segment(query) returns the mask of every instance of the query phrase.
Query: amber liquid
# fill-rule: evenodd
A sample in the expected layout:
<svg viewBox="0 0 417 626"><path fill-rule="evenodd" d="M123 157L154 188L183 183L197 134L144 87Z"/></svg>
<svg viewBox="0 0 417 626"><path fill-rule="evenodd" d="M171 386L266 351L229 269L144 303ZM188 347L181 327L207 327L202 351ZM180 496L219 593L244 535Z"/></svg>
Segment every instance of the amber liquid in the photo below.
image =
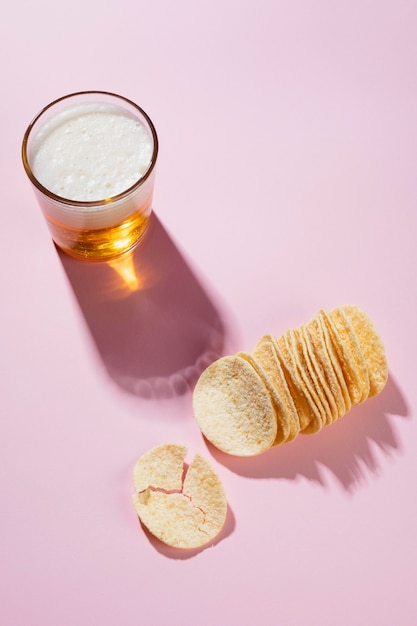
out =
<svg viewBox="0 0 417 626"><path fill-rule="evenodd" d="M54 220L48 214L46 217L52 237L56 244L68 254L74 257L94 261L106 260L117 257L131 249L136 245L146 231L150 216L150 210L142 208L118 225L97 229L81 229L64 225Z"/></svg>

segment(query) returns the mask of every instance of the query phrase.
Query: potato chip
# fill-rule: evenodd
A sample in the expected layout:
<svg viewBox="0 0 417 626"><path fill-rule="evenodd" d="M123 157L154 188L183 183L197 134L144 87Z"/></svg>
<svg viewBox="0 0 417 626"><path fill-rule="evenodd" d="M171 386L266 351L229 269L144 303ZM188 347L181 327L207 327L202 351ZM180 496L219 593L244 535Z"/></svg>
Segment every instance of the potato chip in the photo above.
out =
<svg viewBox="0 0 417 626"><path fill-rule="evenodd" d="M253 351L254 356L262 366L264 372L270 383L275 390L282 403L282 411L281 416L287 423L287 434L284 441L287 443L293 440L299 434L300 428L298 412L292 396L274 345L274 337L269 334L265 334L257 343ZM274 445L281 443L277 435ZM281 426L282 433L286 429Z"/></svg>
<svg viewBox="0 0 417 626"><path fill-rule="evenodd" d="M316 395L318 398L322 411L322 420L323 426L333 423L335 414L335 404L333 396L330 393L327 383L320 366L318 359L309 342L309 337L305 325L297 329L298 335L298 341L301 345L302 349L305 366L307 370Z"/></svg>
<svg viewBox="0 0 417 626"><path fill-rule="evenodd" d="M294 403L297 409L300 428L300 433L310 426L311 421L315 419L315 414L312 409L310 399L307 397L304 385L301 384L297 369L297 366L291 351L288 346L284 336L275 338L274 345L278 359L282 367L286 381L294 400Z"/></svg>
<svg viewBox="0 0 417 626"><path fill-rule="evenodd" d="M330 411L327 422L329 424L335 421L345 414L346 409L341 389L329 355L326 346L325 341L319 321L316 316L303 328L303 332L309 355L317 375L318 379L318 385L322 390L326 397Z"/></svg>
<svg viewBox="0 0 417 626"><path fill-rule="evenodd" d="M303 391L304 395L310 406L312 416L307 426L300 431L304 434L312 434L320 431L326 422L325 410L317 393L309 371L308 365L306 361L302 343L299 334L298 329L289 329L283 337L287 346L287 351L290 352L295 362L298 376L298 385Z"/></svg>
<svg viewBox="0 0 417 626"><path fill-rule="evenodd" d="M316 316L317 323L320 328L326 351L330 360L331 366L335 374L342 396L344 407L344 413L348 412L352 405L351 399L342 368L338 359L330 333L330 332L326 323L326 315L324 311L319 311Z"/></svg>
<svg viewBox="0 0 417 626"><path fill-rule="evenodd" d="M286 441L289 435L289 424L282 401L276 389L268 377L264 368L260 361L252 354L244 352L240 352L236 355L246 360L253 368L263 382L269 394L272 405L274 409L277 426L277 432L274 443L273 445L277 445Z"/></svg>
<svg viewBox="0 0 417 626"><path fill-rule="evenodd" d="M323 317L325 321L331 337L332 343L345 379L352 405L356 405L362 401L364 390L362 381L361 381L355 360L352 355L351 346L352 342L350 337L351 329L345 327L343 320L337 315L331 315L323 311Z"/></svg>
<svg viewBox="0 0 417 626"><path fill-rule="evenodd" d="M277 434L277 423L275 411L269 394L262 379L247 360L237 355L223 357L211 364L201 375L194 389L193 400L194 415L203 434L214 446L231 455L248 456L259 454L272 446Z"/></svg>
<svg viewBox="0 0 417 626"><path fill-rule="evenodd" d="M350 356L357 372L362 393L358 403L365 401L368 398L370 386L367 365L356 334L351 323L345 314L343 307L339 307L330 312L330 317L333 319L338 330L341 334L344 342L350 354Z"/></svg>
<svg viewBox="0 0 417 626"><path fill-rule="evenodd" d="M298 342L302 350L304 364L307 371L321 410L322 422L323 426L331 424L334 420L335 406L334 399L328 388L326 380L321 370L319 361L316 354L309 343L309 337L305 325L295 330Z"/></svg>
<svg viewBox="0 0 417 626"><path fill-rule="evenodd" d="M369 380L369 397L373 397L382 391L387 381L388 375L388 367L384 347L374 325L366 313L353 304L341 307L342 312L351 323L358 340L360 348L366 364Z"/></svg>
<svg viewBox="0 0 417 626"><path fill-rule="evenodd" d="M208 462L197 453L187 470L184 465L187 448L181 445L167 444L155 448L143 455L136 463L133 474L136 492L132 497L133 504L142 523L153 535L166 544L173 547L188 549L201 547L212 541L220 532L225 522L227 511L227 503L222 483Z"/></svg>
<svg viewBox="0 0 417 626"><path fill-rule="evenodd" d="M146 489L153 482L160 488L168 491L181 490L183 477L183 465L187 452L187 447L174 444L166 444L163 449L163 454L160 447L154 448L149 451L140 458L136 463L133 472L133 480L136 492L140 492Z"/></svg>
<svg viewBox="0 0 417 626"><path fill-rule="evenodd" d="M183 491L184 495L190 499L194 506L204 513L204 518L200 531L208 536L208 541L217 536L224 524L227 512L227 505L226 498L223 486L218 477L210 465L201 455L197 453L189 467L184 480Z"/></svg>

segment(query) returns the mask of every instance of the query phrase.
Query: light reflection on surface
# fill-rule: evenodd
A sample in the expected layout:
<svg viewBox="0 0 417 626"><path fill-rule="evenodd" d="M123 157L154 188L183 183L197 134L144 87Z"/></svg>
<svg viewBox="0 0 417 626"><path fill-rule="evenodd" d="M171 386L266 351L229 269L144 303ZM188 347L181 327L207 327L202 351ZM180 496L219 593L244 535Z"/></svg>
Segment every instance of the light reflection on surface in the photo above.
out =
<svg viewBox="0 0 417 626"><path fill-rule="evenodd" d="M107 261L108 265L116 272L121 281L115 281L116 289L122 291L126 290L127 293L141 288L141 277L137 272L134 264L133 251L130 251L121 257Z"/></svg>

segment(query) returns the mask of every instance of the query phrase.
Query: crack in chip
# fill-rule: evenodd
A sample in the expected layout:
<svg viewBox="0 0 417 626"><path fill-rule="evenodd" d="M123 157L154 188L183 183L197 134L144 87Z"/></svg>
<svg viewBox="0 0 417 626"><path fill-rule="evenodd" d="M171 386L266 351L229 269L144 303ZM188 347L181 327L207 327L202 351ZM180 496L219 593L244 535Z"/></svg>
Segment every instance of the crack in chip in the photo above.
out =
<svg viewBox="0 0 417 626"><path fill-rule="evenodd" d="M206 521L207 515L206 511L194 503L192 498L181 490L168 490L152 486L150 486L137 494L139 500L145 505L149 499L149 492L157 492L162 493L167 495L174 494L180 494L189 500L193 507L200 511L203 517L203 521L202 524L204 525ZM200 527L199 528L200 531L208 535L204 528Z"/></svg>
<svg viewBox="0 0 417 626"><path fill-rule="evenodd" d="M222 483L208 462L199 454L195 455L190 465L186 468L184 462L187 451L187 447L173 444L166 444L152 449L142 456L135 465L133 475L136 492L132 497L135 509L143 525L155 536L168 545L180 548L196 548L204 545L217 536L224 524L227 511L227 503Z"/></svg>

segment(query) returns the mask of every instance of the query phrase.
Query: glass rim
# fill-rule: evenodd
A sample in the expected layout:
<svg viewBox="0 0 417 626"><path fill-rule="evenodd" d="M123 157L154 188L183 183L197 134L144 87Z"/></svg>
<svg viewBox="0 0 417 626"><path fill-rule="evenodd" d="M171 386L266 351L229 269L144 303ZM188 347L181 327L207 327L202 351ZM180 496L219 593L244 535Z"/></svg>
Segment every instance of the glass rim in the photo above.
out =
<svg viewBox="0 0 417 626"><path fill-rule="evenodd" d="M21 154L24 168L28 177L34 186L46 196L51 199L59 203L81 208L82 207L101 207L118 201L129 195L144 184L154 170L156 164L159 146L156 130L152 121L146 112L138 105L133 101L123 96L112 92L99 90L88 90L70 93L54 100L42 108L32 120L25 131L22 143ZM125 190L119 193L100 200L87 201L73 200L57 195L46 187L37 179L32 170L27 153L28 144L30 135L37 121L50 109L57 104L74 97L96 95L103 96L108 96L120 100L134 108L146 121L151 132L153 143L152 156L150 164L144 175L141 176L135 183Z"/></svg>

